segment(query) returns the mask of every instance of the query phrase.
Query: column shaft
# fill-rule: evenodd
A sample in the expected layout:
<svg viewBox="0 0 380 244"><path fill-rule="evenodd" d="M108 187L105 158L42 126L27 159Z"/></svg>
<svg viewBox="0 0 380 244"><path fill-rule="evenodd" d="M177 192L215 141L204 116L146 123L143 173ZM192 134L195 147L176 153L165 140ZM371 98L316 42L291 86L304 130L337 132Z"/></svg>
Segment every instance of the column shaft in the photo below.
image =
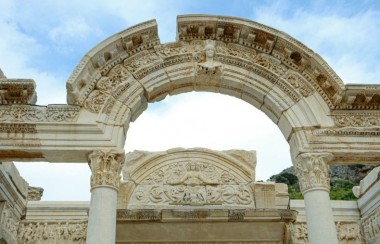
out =
<svg viewBox="0 0 380 244"><path fill-rule="evenodd" d="M114 244L116 237L116 220L117 196L120 180L121 169L124 162L124 150L95 150L89 156L89 164L92 172L91 181L91 201L89 213L87 236L87 240L86 243L91 244Z"/></svg>
<svg viewBox="0 0 380 244"><path fill-rule="evenodd" d="M295 171L298 178L301 190L304 196L308 231L308 239L310 244L323 244L327 243L332 244L338 244L337 234L330 202L329 193L330 185L328 161L332 160L332 155L327 153L303 153L298 156L295 163Z"/></svg>
<svg viewBox="0 0 380 244"><path fill-rule="evenodd" d="M117 197L117 190L110 188L99 188L92 189L91 194L91 200L89 216L88 222L87 237L87 243L92 244L115 244L116 217Z"/></svg>
<svg viewBox="0 0 380 244"><path fill-rule="evenodd" d="M304 194L306 213L308 232L308 238L310 244L338 244L337 234L330 202L329 193L326 191L317 190L319 191L310 191Z"/></svg>

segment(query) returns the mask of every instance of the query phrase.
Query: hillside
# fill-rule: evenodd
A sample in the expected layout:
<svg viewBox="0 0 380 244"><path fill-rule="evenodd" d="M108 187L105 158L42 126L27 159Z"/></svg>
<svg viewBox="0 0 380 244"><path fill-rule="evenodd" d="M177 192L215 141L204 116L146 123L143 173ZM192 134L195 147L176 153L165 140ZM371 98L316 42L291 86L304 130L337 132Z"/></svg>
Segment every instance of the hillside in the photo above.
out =
<svg viewBox="0 0 380 244"><path fill-rule="evenodd" d="M361 179L363 179L375 166L357 165L334 165L330 167L330 196L331 200L352 200L356 199L352 192L352 187L359 184ZM290 167L277 174L270 177L268 181L274 181L277 183L286 183L288 186L290 199L303 199L303 195L300 191L298 183L298 179L294 173L293 167Z"/></svg>

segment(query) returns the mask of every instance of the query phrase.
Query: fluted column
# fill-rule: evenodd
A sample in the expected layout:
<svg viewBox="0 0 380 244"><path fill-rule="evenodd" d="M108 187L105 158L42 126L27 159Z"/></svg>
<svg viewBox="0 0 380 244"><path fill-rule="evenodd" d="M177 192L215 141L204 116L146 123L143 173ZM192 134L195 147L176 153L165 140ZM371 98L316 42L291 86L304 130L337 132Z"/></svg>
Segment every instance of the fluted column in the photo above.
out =
<svg viewBox="0 0 380 244"><path fill-rule="evenodd" d="M332 154L326 153L303 153L298 156L294 165L295 172L299 180L299 185L304 196L308 231L309 244L338 244L337 234L330 202L329 194L330 188L329 167L328 163L333 158Z"/></svg>
<svg viewBox="0 0 380 244"><path fill-rule="evenodd" d="M91 244L115 244L116 228L116 218L117 198L117 194L119 186L121 169L124 162L124 150L95 150L89 156L89 165L92 171L91 182L91 200L88 223L87 235L87 239L86 243Z"/></svg>

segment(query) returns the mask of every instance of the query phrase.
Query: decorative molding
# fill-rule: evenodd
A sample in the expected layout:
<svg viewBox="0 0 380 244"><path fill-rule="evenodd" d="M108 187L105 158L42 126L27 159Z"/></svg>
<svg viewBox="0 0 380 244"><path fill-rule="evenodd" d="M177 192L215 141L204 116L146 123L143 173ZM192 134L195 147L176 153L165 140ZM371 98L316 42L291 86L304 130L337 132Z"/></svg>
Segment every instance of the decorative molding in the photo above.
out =
<svg viewBox="0 0 380 244"><path fill-rule="evenodd" d="M351 113L347 113L343 114L341 113L339 114L333 115L332 117L336 126L341 127L380 127L380 118L379 114L367 115L363 113L357 113L354 115Z"/></svg>
<svg viewBox="0 0 380 244"><path fill-rule="evenodd" d="M18 243L45 244L55 243L56 244L64 244L68 243L79 244L84 244L86 241L87 225L87 221L73 221L43 221L39 222L31 221L23 221L20 225L18 231Z"/></svg>
<svg viewBox="0 0 380 244"><path fill-rule="evenodd" d="M253 197L248 183L240 180L232 173L213 164L190 161L185 162L183 161L170 164L159 168L145 178L136 188L131 198L132 200L131 204L138 206L165 205L191 205L195 206L204 205L232 205L247 206L253 204Z"/></svg>
<svg viewBox="0 0 380 244"><path fill-rule="evenodd" d="M263 240L256 241L238 240L230 240L226 241L222 240L208 241L207 240L201 241L203 240L195 241L169 241L165 240L167 241L128 241L118 242L119 244L123 243L144 244L192 244L281 244L282 242L283 241Z"/></svg>
<svg viewBox="0 0 380 244"><path fill-rule="evenodd" d="M367 244L368 243L373 243L372 241L376 239L380 241L380 208L375 209L370 215L362 219L360 223L364 238Z"/></svg>
<svg viewBox="0 0 380 244"><path fill-rule="evenodd" d="M292 243L303 244L307 244L309 243L308 236L307 224L303 222L297 222L292 224L291 222L289 225L290 231L290 235Z"/></svg>
<svg viewBox="0 0 380 244"><path fill-rule="evenodd" d="M27 201L40 201L43 195L43 193L44 189L40 187L35 187L29 186L28 189Z"/></svg>
<svg viewBox="0 0 380 244"><path fill-rule="evenodd" d="M161 210L145 209L147 210L134 210L122 209L118 209L117 212L117 221L133 220L140 221L161 221L162 219L162 214Z"/></svg>
<svg viewBox="0 0 380 244"><path fill-rule="evenodd" d="M37 133L36 124L32 124L16 123L8 123L6 124L0 124L0 133L15 134L21 133L22 134L35 134ZM39 145L38 142L37 144Z"/></svg>
<svg viewBox="0 0 380 244"><path fill-rule="evenodd" d="M6 202L7 203L3 203L3 207L1 213L0 226L2 231L6 232L13 240L17 240L17 231L20 221L20 220L16 215L14 212L14 208L13 208Z"/></svg>
<svg viewBox="0 0 380 244"><path fill-rule="evenodd" d="M297 211L289 209L284 209L286 210L279 210L281 218L281 220L286 221L284 222L289 222L294 223L296 221L298 213Z"/></svg>
<svg viewBox="0 0 380 244"><path fill-rule="evenodd" d="M21 122L27 123L44 122L75 122L78 117L80 108L79 106L63 105L55 105L41 106L19 105L13 105L11 106L0 106L0 122L10 123Z"/></svg>
<svg viewBox="0 0 380 244"><path fill-rule="evenodd" d="M124 151L120 150L95 150L88 157L89 161L89 165L91 169L92 173L91 180L91 189L98 187L109 187L113 188L117 190L119 188L120 180L120 175L122 166L124 163Z"/></svg>
<svg viewBox="0 0 380 244"><path fill-rule="evenodd" d="M344 127L342 128L334 128L318 129L313 131L313 135L318 136L341 136L358 137L379 136L380 136L380 127Z"/></svg>
<svg viewBox="0 0 380 244"><path fill-rule="evenodd" d="M355 222L336 222L336 226L339 243L344 244L361 244L363 243L363 239L362 237L359 223Z"/></svg>
<svg viewBox="0 0 380 244"><path fill-rule="evenodd" d="M360 231L360 227L358 222L346 221L341 221L335 223L337 231L337 236L340 244L362 244L363 242L362 236ZM289 224L290 234L290 238L292 243L303 244L309 244L308 235L308 230L306 222L296 222ZM370 242L365 242L368 243Z"/></svg>
<svg viewBox="0 0 380 244"><path fill-rule="evenodd" d="M304 194L309 191L317 188L326 190L328 192L330 188L329 169L328 161L332 160L333 155L329 153L301 153L297 158L294 166L296 174L298 178L301 191Z"/></svg>
<svg viewBox="0 0 380 244"><path fill-rule="evenodd" d="M30 79L8 79L4 77L1 77L0 82L0 104L4 105L11 104L35 104L37 97L35 90L35 84L34 80Z"/></svg>

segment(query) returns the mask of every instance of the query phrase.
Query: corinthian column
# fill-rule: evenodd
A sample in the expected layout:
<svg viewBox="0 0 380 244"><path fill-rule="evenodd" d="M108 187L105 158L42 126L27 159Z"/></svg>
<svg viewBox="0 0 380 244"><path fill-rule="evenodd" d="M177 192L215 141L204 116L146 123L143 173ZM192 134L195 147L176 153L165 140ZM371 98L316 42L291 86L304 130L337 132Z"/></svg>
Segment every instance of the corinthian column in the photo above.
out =
<svg viewBox="0 0 380 244"><path fill-rule="evenodd" d="M299 180L301 191L304 196L307 221L309 244L323 244L327 243L332 244L338 244L337 234L332 212L329 195L330 188L329 167L328 163L333 158L332 154L326 153L303 153L298 156L294 165L295 172Z"/></svg>
<svg viewBox="0 0 380 244"><path fill-rule="evenodd" d="M121 169L124 162L124 150L95 150L89 156L89 165L92 171L91 182L91 200L88 223L87 236L87 243L92 244L115 244L116 226L116 218L117 194L119 186Z"/></svg>

